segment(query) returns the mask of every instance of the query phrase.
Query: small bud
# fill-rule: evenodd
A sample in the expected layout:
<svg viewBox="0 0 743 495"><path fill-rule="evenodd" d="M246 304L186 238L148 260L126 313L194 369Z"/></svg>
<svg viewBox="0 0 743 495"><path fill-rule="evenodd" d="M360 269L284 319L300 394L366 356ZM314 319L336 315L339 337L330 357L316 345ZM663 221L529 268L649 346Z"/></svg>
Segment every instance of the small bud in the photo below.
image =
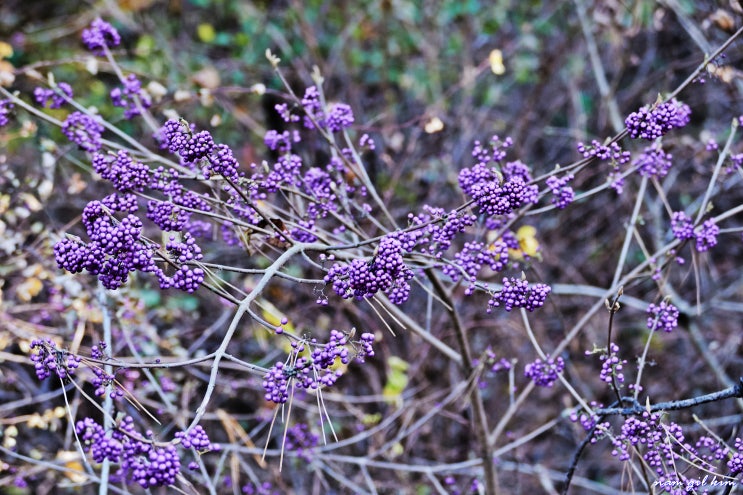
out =
<svg viewBox="0 0 743 495"><path fill-rule="evenodd" d="M281 60L281 59L273 54L270 49L266 49L265 55L268 60L275 69L279 64Z"/></svg>

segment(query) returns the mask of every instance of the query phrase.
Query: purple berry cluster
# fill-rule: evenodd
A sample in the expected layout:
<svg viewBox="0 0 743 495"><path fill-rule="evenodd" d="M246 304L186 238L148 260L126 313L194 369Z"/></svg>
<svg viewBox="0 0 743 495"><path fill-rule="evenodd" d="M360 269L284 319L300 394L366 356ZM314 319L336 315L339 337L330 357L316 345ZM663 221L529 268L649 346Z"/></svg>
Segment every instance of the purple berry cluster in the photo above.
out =
<svg viewBox="0 0 743 495"><path fill-rule="evenodd" d="M504 371L511 370L512 366L511 362L506 358L502 358L498 359L496 353L493 351L492 346L488 346L485 350L485 356L484 360L485 364L489 367L489 371L494 374Z"/></svg>
<svg viewBox="0 0 743 495"><path fill-rule="evenodd" d="M728 461L727 466L730 471L730 475L733 476L737 475L743 471L743 454L740 452L743 452L743 442L740 438L736 438L734 443L734 447L736 451L732 455Z"/></svg>
<svg viewBox="0 0 743 495"><path fill-rule="evenodd" d="M654 177L658 178L662 178L666 176L672 165L672 155L664 152L659 146L652 146L647 148L634 160L633 164L638 167L638 173L642 176L650 178Z"/></svg>
<svg viewBox="0 0 743 495"><path fill-rule="evenodd" d="M539 283L530 285L528 281L522 278L504 278L502 279L503 285L502 289L491 297L488 303L488 312L491 312L493 307L502 307L509 312L514 308L523 308L531 312L543 305L547 297L551 291L551 287L545 284Z"/></svg>
<svg viewBox="0 0 743 495"><path fill-rule="evenodd" d="M82 40L87 49L97 55L103 55L105 52L104 48L112 48L118 46L121 41L121 37L115 28L109 23L98 18L93 21L89 27L83 30L82 35Z"/></svg>
<svg viewBox="0 0 743 495"><path fill-rule="evenodd" d="M662 136L672 129L683 127L689 123L691 112L689 106L674 99L670 101L659 104L654 109L649 106L644 106L637 111L630 114L625 121L625 125L629 133L630 137L634 139L639 138L652 141Z"/></svg>
<svg viewBox="0 0 743 495"><path fill-rule="evenodd" d="M344 103L337 103L329 106L327 114L324 112L320 98L320 94L316 86L312 86L307 88L301 101L302 106L305 112L304 123L305 127L312 130L316 124L321 128L329 130L331 132L339 132L352 126L354 122L354 116L351 107ZM285 111L285 121L293 120L293 116Z"/></svg>
<svg viewBox="0 0 743 495"><path fill-rule="evenodd" d="M488 143L488 147L482 145L482 143L478 140L475 141L473 146L472 155L476 162L485 165L492 162L498 164L504 160L507 154L507 150L514 144L512 140L509 136L502 140L498 135L493 135Z"/></svg>
<svg viewBox="0 0 743 495"><path fill-rule="evenodd" d="M211 451L215 451L221 449L217 444L212 444L206 432L201 425L196 425L196 426L187 431L180 431L175 433L175 438L180 440L180 443L183 448L189 449L194 448L199 454Z"/></svg>
<svg viewBox="0 0 743 495"><path fill-rule="evenodd" d="M709 219L704 221L700 229L695 235L696 239L695 245L697 252L703 252L707 251L716 245L717 245L717 237L720 231L719 227L715 223L713 219Z"/></svg>
<svg viewBox="0 0 743 495"><path fill-rule="evenodd" d="M706 463L708 467L714 469L713 465L720 461L725 460L730 458L730 448L719 440L708 436L701 436L697 441L694 446L696 457Z"/></svg>
<svg viewBox="0 0 743 495"><path fill-rule="evenodd" d="M170 259L174 261L178 267L173 276L169 276L162 270L156 267L161 289L174 288L190 293L194 293L202 284L206 273L201 268L190 266L195 262L201 260L203 257L201 250L191 235L187 232L183 237L182 241L177 240L175 236L172 236L166 245L166 249L170 255Z"/></svg>
<svg viewBox="0 0 743 495"><path fill-rule="evenodd" d="M626 380L622 371L625 364L627 364L627 360L620 359L618 355L619 351L619 346L614 343L610 343L608 353L603 354L599 357L602 362L602 368L600 374L600 379L610 385L615 377L618 384L622 384Z"/></svg>
<svg viewBox="0 0 743 495"><path fill-rule="evenodd" d="M658 305L654 304L650 304L647 310L648 317L647 320L647 328L651 330L663 329L666 332L672 332L678 325L679 309L672 304L662 300Z"/></svg>
<svg viewBox="0 0 743 495"><path fill-rule="evenodd" d="M287 428L286 433L286 437L285 450L296 452L299 458L307 462L311 462L312 453L313 449L319 444L319 435L311 432L307 424L299 423Z"/></svg>
<svg viewBox="0 0 743 495"><path fill-rule="evenodd" d="M593 429L594 431L593 435L591 436L590 443L593 444L606 437L606 433L610 431L611 425L608 421L600 423L598 423L599 417L598 415L577 408L570 412L569 419L575 423L580 423L581 427L587 432ZM598 409L603 407L604 405L595 401L591 401L589 405L592 410Z"/></svg>
<svg viewBox="0 0 743 495"><path fill-rule="evenodd" d="M568 174L562 177L551 176L546 180L546 184L550 189L553 196L551 202L559 209L563 209L573 202L575 198L574 190L567 184L574 179L573 174Z"/></svg>
<svg viewBox="0 0 743 495"><path fill-rule="evenodd" d="M616 142L612 142L607 146L603 145L597 140L592 140L590 146L580 141L577 146L577 151L585 158L595 158L602 161L609 161L613 169L608 176L610 187L615 190L617 194L622 194L624 185L624 178L621 172L621 166L627 163L631 160L631 153L622 149Z"/></svg>
<svg viewBox="0 0 743 495"><path fill-rule="evenodd" d="M195 171L200 171L208 178L218 175L235 182L240 178L237 171L238 163L232 151L226 144L216 144L211 134L207 130L197 132L194 127L183 120L179 121L170 119L160 128L156 135L161 147L172 153L180 155L184 164Z"/></svg>
<svg viewBox="0 0 743 495"><path fill-rule="evenodd" d="M349 105L342 103L338 103L331 106L325 123L328 129L332 132L339 132L352 126L354 122L354 116L351 108Z"/></svg>
<svg viewBox="0 0 743 495"><path fill-rule="evenodd" d="M142 89L140 80L133 74L129 74L123 82L123 86L112 89L110 95L112 102L114 106L124 108L124 117L128 120L141 113L140 106L145 109L151 107L152 101L148 93L144 92ZM140 107L136 104L138 99Z"/></svg>
<svg viewBox="0 0 743 495"><path fill-rule="evenodd" d="M465 231L467 227L474 225L477 219L475 215L464 214L453 211L447 213L444 209L423 205L423 213L417 215L409 214L408 219L411 228L397 236L402 243L405 251L410 252L417 249L440 260L446 251L450 248L455 237Z"/></svg>
<svg viewBox="0 0 743 495"><path fill-rule="evenodd" d="M671 224L674 237L681 241L691 239L695 237L694 228L692 219L687 216L683 211L677 211L672 213Z"/></svg>
<svg viewBox="0 0 743 495"><path fill-rule="evenodd" d="M560 374L564 369L565 363L562 357L558 357L545 360L538 359L533 362L526 365L524 375L535 383L535 385L542 387L552 387L554 383L558 380Z"/></svg>
<svg viewBox="0 0 743 495"><path fill-rule="evenodd" d="M66 103L67 99L73 99L73 91L71 86L65 82L60 82L55 89L39 87L34 88L34 97L38 105L45 108L57 109L62 107Z"/></svg>
<svg viewBox="0 0 743 495"><path fill-rule="evenodd" d="M129 214L120 221L114 220L109 209L101 201L92 201L85 208L83 214L83 222L91 242L86 245L79 240L67 237L55 244L54 249L56 261L59 267L73 273L79 273L84 270L97 276L105 288L116 290L128 280L129 273L136 271L155 272L156 266L152 257L152 250L145 246L141 238L142 224L137 217Z"/></svg>
<svg viewBox="0 0 743 495"><path fill-rule="evenodd" d="M458 178L459 186L466 195L474 199L480 208L481 213L489 215L506 215L518 208L523 204L536 203L538 199L538 186L529 184L532 180L529 169L526 165L519 161L509 162L503 165L507 150L513 142L508 138L502 142L497 135L492 137L489 148L484 147L479 141L475 142L472 153L476 161L475 165L461 169Z"/></svg>
<svg viewBox="0 0 743 495"><path fill-rule="evenodd" d="M638 449L644 450L642 457L656 474L661 476L668 472L672 471L676 461L681 458L681 452L693 453L693 446L686 443L681 427L672 422L667 425L662 424L660 414L644 412L638 417L632 416L626 418L619 434L612 439L613 448L612 455L623 461L631 459L631 453Z"/></svg>
<svg viewBox="0 0 743 495"><path fill-rule="evenodd" d="M267 481L257 485L251 482L241 487L241 492L245 495L281 495L280 491L275 489L270 482Z"/></svg>
<svg viewBox="0 0 743 495"><path fill-rule="evenodd" d="M81 441L83 450L90 453L95 462L100 463L106 460L120 466L116 476L121 479L137 484L145 489L158 486L170 486L174 484L180 471L181 464L176 447L172 443L161 446L145 439L136 431L132 416L126 416L115 428L108 432L92 418L85 418L76 423L75 430ZM183 443L183 435L179 437Z"/></svg>
<svg viewBox="0 0 743 495"><path fill-rule="evenodd" d="M62 125L62 131L71 142L77 144L79 148L85 151L93 153L99 151L102 146L101 136L105 128L98 117L87 115L79 111L75 111L69 115Z"/></svg>
<svg viewBox="0 0 743 495"><path fill-rule="evenodd" d="M214 176L220 176L234 184L238 182L241 176L239 170L239 164L230 147L221 143L216 145L213 152L208 158L208 162L201 170L208 179Z"/></svg>
<svg viewBox="0 0 743 495"><path fill-rule="evenodd" d="M43 380L49 377L54 373L61 379L69 378L79 366L81 359L80 357L66 351L57 348L53 341L49 338L44 339L36 339L31 342L30 348L32 352L30 358L34 365L35 371L38 379Z"/></svg>
<svg viewBox="0 0 743 495"><path fill-rule="evenodd" d="M101 153L94 153L92 160L92 164L93 168L102 178L111 182L115 189L121 192L141 192L150 184L151 178L151 172L148 166L141 162L134 160L128 152L124 150L120 150L114 155L105 155Z"/></svg>
<svg viewBox="0 0 743 495"><path fill-rule="evenodd" d="M360 300L371 297L381 291L388 295L391 301L396 304L401 304L407 300L410 289L409 280L413 278L413 272L405 265L403 257L403 244L393 235L386 235L380 241L375 256L370 260L356 258L346 265L335 263L329 270L324 279L326 283L331 284L336 294L346 299L355 298Z"/></svg>
<svg viewBox="0 0 743 495"><path fill-rule="evenodd" d="M527 185L520 177L516 177L501 184L498 181L482 182L475 183L468 187L472 198L479 207L481 213L490 216L503 215L507 215L519 208L524 204L534 202L534 186Z"/></svg>
<svg viewBox="0 0 743 495"><path fill-rule="evenodd" d="M10 114L14 107L14 105L10 100L6 99L0 99L0 127L4 127L9 123L10 119Z"/></svg>
<svg viewBox="0 0 743 495"><path fill-rule="evenodd" d="M191 212L185 210L170 201L148 200L147 207L146 217L154 223L161 229L166 232L179 232L185 229L191 217Z"/></svg>
<svg viewBox="0 0 743 495"><path fill-rule="evenodd" d="M162 149L166 149L171 153L177 153L184 148L190 136L193 132L193 128L184 121L169 119L163 125L155 135Z"/></svg>
<svg viewBox="0 0 743 495"><path fill-rule="evenodd" d="M265 376L262 384L265 392L264 399L276 403L286 403L293 388L308 389L317 389L323 386L328 387L333 385L343 373L340 369L332 369L338 360L343 364L348 364L353 357L362 362L365 358L373 355L372 344L374 340L374 335L369 333L362 334L360 345L356 349L355 357L349 350L349 339L345 334L337 330L331 330L329 341L325 344L320 344L314 339L308 342L291 342L292 349L287 363L279 362L269 369ZM306 358L306 346L313 348Z"/></svg>
<svg viewBox="0 0 743 495"><path fill-rule="evenodd" d="M622 149L616 142L612 142L607 146L603 145L597 140L593 140L589 146L580 141L577 145L577 151L585 158L595 158L602 161L610 161L622 165L629 162L631 158L631 153Z"/></svg>
<svg viewBox="0 0 743 495"><path fill-rule="evenodd" d="M285 130L281 132L272 129L267 131L264 136L264 143L270 150L277 151L280 153L287 153L291 151L294 144L301 142L301 137L298 131L294 130L294 131Z"/></svg>
<svg viewBox="0 0 743 495"><path fill-rule="evenodd" d="M509 249L519 249L519 242L510 230L491 244L480 242L466 242L461 250L455 254L453 264L444 266L442 271L454 281L458 280L463 273L470 283L466 291L467 295L474 293L476 278L484 265L494 272L500 272L508 266L509 260Z"/></svg>
<svg viewBox="0 0 743 495"><path fill-rule="evenodd" d="M110 387L109 397L113 399L119 399L123 397L124 393L122 389L116 386L116 378L114 374L108 373L102 368L95 366L89 366L89 368L93 373L93 377L91 383L95 389L94 392L96 396L102 396L106 393L106 389Z"/></svg>

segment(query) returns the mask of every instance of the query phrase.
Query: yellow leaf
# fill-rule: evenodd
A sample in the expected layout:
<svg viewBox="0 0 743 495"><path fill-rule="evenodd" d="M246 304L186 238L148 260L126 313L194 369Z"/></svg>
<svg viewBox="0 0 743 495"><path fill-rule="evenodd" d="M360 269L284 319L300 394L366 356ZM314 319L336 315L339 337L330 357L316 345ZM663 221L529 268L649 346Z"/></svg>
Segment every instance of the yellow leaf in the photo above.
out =
<svg viewBox="0 0 743 495"><path fill-rule="evenodd" d="M439 132L444 129L444 123L439 117L435 116L425 124L424 129L426 133L431 134Z"/></svg>
<svg viewBox="0 0 743 495"><path fill-rule="evenodd" d="M80 460L80 455L74 451L60 451L57 455L57 461L63 461L66 469L65 474L73 483L84 483L87 479L84 468Z"/></svg>
<svg viewBox="0 0 743 495"><path fill-rule="evenodd" d="M6 42L4 42L0 41L0 59L4 58L8 58L12 56L13 54L13 49L11 45Z"/></svg>
<svg viewBox="0 0 743 495"><path fill-rule="evenodd" d="M540 248L538 240L536 238L536 228L530 225L524 225L517 230L516 235L519 245L519 249L509 249L509 257L515 260L519 260L524 259L524 257L536 257Z"/></svg>
<svg viewBox="0 0 743 495"><path fill-rule="evenodd" d="M201 23L197 28L197 33L198 37L202 42L209 43L213 41L216 37L216 33L214 28L211 24L207 23Z"/></svg>
<svg viewBox="0 0 743 495"><path fill-rule="evenodd" d="M34 297L40 293L43 288L43 283L38 278L34 277L30 277L20 284L17 288L16 293L19 299L24 302L28 302Z"/></svg>
<svg viewBox="0 0 743 495"><path fill-rule="evenodd" d="M394 403L400 399L402 393L408 385L409 379L407 373L409 364L403 360L395 356L391 356L388 360L389 372L387 378L387 383L385 383L382 394L390 403Z"/></svg>
<svg viewBox="0 0 743 495"><path fill-rule="evenodd" d="M488 59L489 60L491 71L496 75L501 75L505 73L506 69L503 62L503 55L501 49L495 49L490 52Z"/></svg>

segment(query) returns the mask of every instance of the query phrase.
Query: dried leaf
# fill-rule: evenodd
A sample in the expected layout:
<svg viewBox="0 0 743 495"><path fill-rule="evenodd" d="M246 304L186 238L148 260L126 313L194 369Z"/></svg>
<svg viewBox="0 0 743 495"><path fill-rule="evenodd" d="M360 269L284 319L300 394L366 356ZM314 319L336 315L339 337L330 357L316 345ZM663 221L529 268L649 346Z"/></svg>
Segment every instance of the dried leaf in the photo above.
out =
<svg viewBox="0 0 743 495"><path fill-rule="evenodd" d="M491 71L496 75L503 75L506 70L505 66L503 62L503 55L501 49L495 49L490 52L488 59L490 64Z"/></svg>
<svg viewBox="0 0 743 495"><path fill-rule="evenodd" d="M444 129L444 124L442 120L438 117L434 116L425 124L424 129L426 133L431 134L438 133Z"/></svg>
<svg viewBox="0 0 743 495"><path fill-rule="evenodd" d="M710 16L710 20L716 24L719 28L725 31L732 32L735 28L735 21L732 15L726 11L722 9L718 9Z"/></svg>

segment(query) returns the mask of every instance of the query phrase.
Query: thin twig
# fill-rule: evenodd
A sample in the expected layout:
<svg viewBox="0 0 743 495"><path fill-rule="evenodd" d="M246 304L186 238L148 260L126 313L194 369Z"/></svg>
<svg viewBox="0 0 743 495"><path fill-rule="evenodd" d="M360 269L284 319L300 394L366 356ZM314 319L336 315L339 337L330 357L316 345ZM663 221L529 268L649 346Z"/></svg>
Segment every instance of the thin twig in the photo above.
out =
<svg viewBox="0 0 743 495"><path fill-rule="evenodd" d="M688 399L656 403L648 406L644 406L631 399L635 404L630 407L618 407L602 408L594 410L594 413L602 416L615 415L635 415L660 411L666 411L686 409L694 407L702 404L724 400L732 398L739 398L743 397L743 377L737 385L715 392Z"/></svg>

